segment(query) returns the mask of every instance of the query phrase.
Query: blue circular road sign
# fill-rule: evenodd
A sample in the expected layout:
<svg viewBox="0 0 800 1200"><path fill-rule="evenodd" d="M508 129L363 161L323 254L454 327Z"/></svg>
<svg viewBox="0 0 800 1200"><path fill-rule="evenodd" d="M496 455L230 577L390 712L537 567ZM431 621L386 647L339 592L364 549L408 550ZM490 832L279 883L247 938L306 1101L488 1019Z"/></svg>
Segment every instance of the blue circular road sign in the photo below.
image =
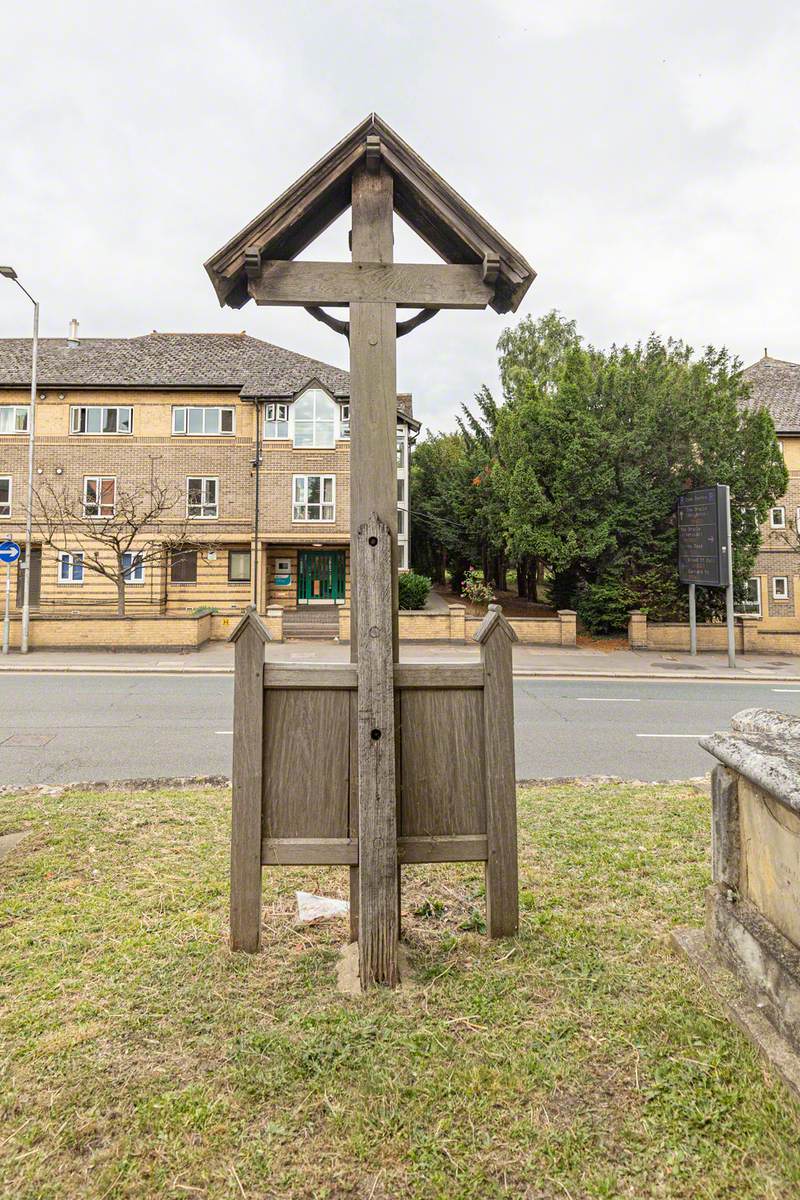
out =
<svg viewBox="0 0 800 1200"><path fill-rule="evenodd" d="M0 542L0 564L13 564L21 557L21 549L18 544L9 540Z"/></svg>

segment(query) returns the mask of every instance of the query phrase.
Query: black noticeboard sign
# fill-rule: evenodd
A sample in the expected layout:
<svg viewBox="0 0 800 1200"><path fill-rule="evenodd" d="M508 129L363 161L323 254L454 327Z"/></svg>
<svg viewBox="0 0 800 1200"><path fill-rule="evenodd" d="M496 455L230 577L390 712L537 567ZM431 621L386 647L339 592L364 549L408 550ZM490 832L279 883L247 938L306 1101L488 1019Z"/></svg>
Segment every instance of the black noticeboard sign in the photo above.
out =
<svg viewBox="0 0 800 1200"><path fill-rule="evenodd" d="M679 578L682 583L716 587L728 587L732 583L729 489L725 484L707 488L695 489L678 497L677 516L679 547Z"/></svg>

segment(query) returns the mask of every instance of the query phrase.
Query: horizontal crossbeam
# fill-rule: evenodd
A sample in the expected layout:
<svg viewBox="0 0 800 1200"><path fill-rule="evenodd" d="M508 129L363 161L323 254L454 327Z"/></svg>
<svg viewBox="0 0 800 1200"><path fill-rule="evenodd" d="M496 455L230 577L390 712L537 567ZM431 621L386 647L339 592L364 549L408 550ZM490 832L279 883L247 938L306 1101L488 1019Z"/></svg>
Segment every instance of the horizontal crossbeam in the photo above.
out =
<svg viewBox="0 0 800 1200"><path fill-rule="evenodd" d="M263 262L259 276L248 279L248 291L258 304L285 306L346 306L353 302L391 303L399 307L426 307L456 309L483 309L494 296L494 289L483 280L483 265L461 264L418 264L316 262L272 260Z"/></svg>
<svg viewBox="0 0 800 1200"><path fill-rule="evenodd" d="M267 838L262 840L262 864L267 866L286 865L358 865L358 838ZM418 863L485 861L487 857L487 838L485 834L470 835L398 837L398 861L405 864Z"/></svg>
<svg viewBox="0 0 800 1200"><path fill-rule="evenodd" d="M273 690L357 690L357 666L348 664L314 665L287 665L266 663L264 669L264 687ZM394 689L424 688L443 689L479 689L484 687L484 673L482 665L441 663L437 664L399 664L394 667Z"/></svg>

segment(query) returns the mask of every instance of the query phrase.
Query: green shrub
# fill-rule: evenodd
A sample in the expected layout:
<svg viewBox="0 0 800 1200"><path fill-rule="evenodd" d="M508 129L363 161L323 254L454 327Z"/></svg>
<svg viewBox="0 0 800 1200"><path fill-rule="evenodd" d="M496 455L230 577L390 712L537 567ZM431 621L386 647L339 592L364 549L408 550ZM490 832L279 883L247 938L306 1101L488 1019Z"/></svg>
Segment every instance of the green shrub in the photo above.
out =
<svg viewBox="0 0 800 1200"><path fill-rule="evenodd" d="M399 609L404 610L416 610L424 608L431 586L431 578L412 572L404 572L399 575Z"/></svg>
<svg viewBox="0 0 800 1200"><path fill-rule="evenodd" d="M214 615L219 613L219 609L215 607L205 605L201 605L191 611L191 616L199 617L207 614Z"/></svg>
<svg viewBox="0 0 800 1200"><path fill-rule="evenodd" d="M596 634L616 632L624 630L627 626L630 611L638 607L636 594L621 580L611 577L603 581L582 586L577 593L575 607L581 622L589 631Z"/></svg>

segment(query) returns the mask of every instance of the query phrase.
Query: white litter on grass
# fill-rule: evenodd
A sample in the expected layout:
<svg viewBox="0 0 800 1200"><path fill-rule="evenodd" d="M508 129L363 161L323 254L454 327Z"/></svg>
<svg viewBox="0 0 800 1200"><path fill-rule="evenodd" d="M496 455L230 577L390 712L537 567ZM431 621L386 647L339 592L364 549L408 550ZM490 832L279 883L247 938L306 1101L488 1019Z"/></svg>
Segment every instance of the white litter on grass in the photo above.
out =
<svg viewBox="0 0 800 1200"><path fill-rule="evenodd" d="M351 907L347 901L315 895L299 891L295 893L298 907L298 924L313 924L322 920L331 919L348 915Z"/></svg>

